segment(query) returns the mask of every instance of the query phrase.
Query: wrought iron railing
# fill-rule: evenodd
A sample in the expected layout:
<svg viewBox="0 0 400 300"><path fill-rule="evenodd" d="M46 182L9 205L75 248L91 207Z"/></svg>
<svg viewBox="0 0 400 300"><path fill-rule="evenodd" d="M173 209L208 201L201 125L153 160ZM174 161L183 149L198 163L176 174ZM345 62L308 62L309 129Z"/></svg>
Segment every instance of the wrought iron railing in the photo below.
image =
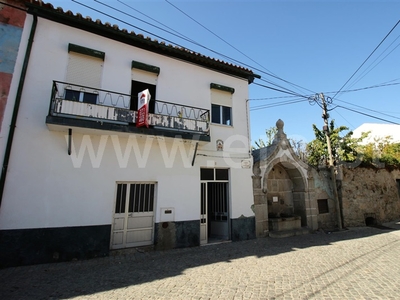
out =
<svg viewBox="0 0 400 300"><path fill-rule="evenodd" d="M71 118L76 118L95 121L108 122L127 125L136 123L136 119L137 111L130 109L131 105L131 101L137 101L137 99L131 97L131 95L69 83L57 81L53 81L53 85L49 115L54 116L61 116ZM208 135L209 131L209 110L180 104L155 100L150 100L154 102L154 112L150 112L148 118L148 124L155 128L194 132Z"/></svg>

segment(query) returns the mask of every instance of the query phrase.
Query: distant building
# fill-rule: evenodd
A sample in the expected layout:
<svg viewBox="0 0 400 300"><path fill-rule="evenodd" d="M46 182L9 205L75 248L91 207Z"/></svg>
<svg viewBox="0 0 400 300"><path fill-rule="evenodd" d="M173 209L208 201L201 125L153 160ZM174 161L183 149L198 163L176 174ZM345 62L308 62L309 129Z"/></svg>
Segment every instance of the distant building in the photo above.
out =
<svg viewBox="0 0 400 300"><path fill-rule="evenodd" d="M356 128L353 132L353 137L360 137L363 132L370 132L369 136L363 140L362 144L374 143L376 140L384 138L389 136L392 138L391 142L396 143L400 143L400 125L392 124L367 123L365 123Z"/></svg>

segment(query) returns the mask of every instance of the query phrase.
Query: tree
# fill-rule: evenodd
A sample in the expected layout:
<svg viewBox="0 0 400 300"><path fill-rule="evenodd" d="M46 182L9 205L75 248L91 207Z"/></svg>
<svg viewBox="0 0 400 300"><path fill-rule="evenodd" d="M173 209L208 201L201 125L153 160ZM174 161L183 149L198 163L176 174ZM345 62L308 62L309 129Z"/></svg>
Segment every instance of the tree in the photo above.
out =
<svg viewBox="0 0 400 300"><path fill-rule="evenodd" d="M266 129L266 132L267 140L265 141L260 138L257 142L256 140L255 143L256 147L252 147L255 149L258 149L266 147L271 145L273 141L275 136L278 131L277 127L273 126L268 129Z"/></svg>
<svg viewBox="0 0 400 300"><path fill-rule="evenodd" d="M349 128L345 126L340 126L335 128L334 120L331 120L329 127L329 134L331 142L332 155L334 160L335 165L341 162L354 162L357 158L359 154L359 146L362 140L368 136L369 132L365 133L362 133L361 137L357 138L352 137L353 133L351 130L345 134L342 133L349 130ZM312 124L314 132L316 138L314 140L307 144L308 162L310 164L317 167L321 165L329 165L329 158L325 133L324 131L319 130L315 124Z"/></svg>
<svg viewBox="0 0 400 300"><path fill-rule="evenodd" d="M290 138L288 139L292 148L294 152L302 161L307 163L308 161L307 144L302 140L296 140L292 138Z"/></svg>
<svg viewBox="0 0 400 300"><path fill-rule="evenodd" d="M379 165L383 163L390 166L396 166L400 165L400 143L392 143L392 136L387 136L382 138L374 138L374 142L369 143L365 145L361 148L363 162L367 164L370 164L375 166Z"/></svg>

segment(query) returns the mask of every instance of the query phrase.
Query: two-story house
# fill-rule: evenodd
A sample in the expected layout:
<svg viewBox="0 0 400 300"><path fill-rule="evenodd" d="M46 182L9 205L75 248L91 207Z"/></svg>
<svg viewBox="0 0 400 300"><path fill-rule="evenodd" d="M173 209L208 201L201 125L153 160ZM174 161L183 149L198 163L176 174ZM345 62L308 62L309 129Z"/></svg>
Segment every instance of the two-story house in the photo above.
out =
<svg viewBox="0 0 400 300"><path fill-rule="evenodd" d="M11 80L5 97L0 136L2 164L0 220L0 265L6 266L81 259L108 255L110 250L151 245L158 249L195 246L226 240L236 241L255 237L255 220L252 208L253 201L248 108L248 85L258 76L248 69L202 55L193 51L154 40L139 34L53 7L40 1L7 0L0 8L0 29L10 34L16 30L20 33L12 52L14 56ZM146 118L148 126L137 127L138 94L147 89L151 95ZM7 23L6 12L16 15L24 22L18 27Z"/></svg>

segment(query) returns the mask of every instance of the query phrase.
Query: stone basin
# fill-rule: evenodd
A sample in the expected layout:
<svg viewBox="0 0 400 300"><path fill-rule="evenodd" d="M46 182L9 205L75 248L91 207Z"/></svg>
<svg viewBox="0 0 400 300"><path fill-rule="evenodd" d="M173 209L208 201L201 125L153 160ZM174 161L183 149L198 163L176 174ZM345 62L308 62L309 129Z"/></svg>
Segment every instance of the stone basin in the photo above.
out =
<svg viewBox="0 0 400 300"><path fill-rule="evenodd" d="M269 224L269 230L272 231L288 231L297 229L301 229L301 218L297 216L292 216L294 217L285 217L269 218L268 222Z"/></svg>

